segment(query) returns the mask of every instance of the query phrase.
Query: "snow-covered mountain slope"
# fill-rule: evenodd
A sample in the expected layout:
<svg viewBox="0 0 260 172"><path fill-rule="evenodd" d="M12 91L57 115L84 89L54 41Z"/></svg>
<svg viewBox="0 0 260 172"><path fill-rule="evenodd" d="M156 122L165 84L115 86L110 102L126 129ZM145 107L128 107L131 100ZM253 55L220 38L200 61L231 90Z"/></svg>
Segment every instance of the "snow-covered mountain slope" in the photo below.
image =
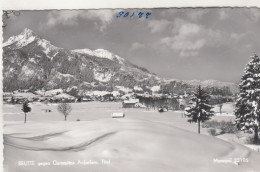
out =
<svg viewBox="0 0 260 172"><path fill-rule="evenodd" d="M37 37L37 35L31 30L26 28L22 33L16 36L13 36L8 39L4 44L3 42L3 47L9 46L15 44L16 49L17 48L20 48L29 44L34 41Z"/></svg>
<svg viewBox="0 0 260 172"><path fill-rule="evenodd" d="M77 53L86 54L92 56L94 56L102 58L106 58L112 60L116 59L120 62L123 63L125 60L117 55L114 54L107 50L101 49L92 50L88 49L75 49L77 50L72 50L72 51Z"/></svg>
<svg viewBox="0 0 260 172"><path fill-rule="evenodd" d="M97 89L104 89L114 87L115 85L119 85L127 87L133 87L136 85L152 85L153 82L158 82L158 77L145 69L137 66L107 50L99 49L93 51L88 49L76 50L69 50L57 47L53 45L48 41L40 37L30 29L26 29L20 34L9 38L4 44L3 50L4 76L4 90L12 90L20 88L46 88L50 89L59 88L67 88L73 86L78 86L85 82L91 83L96 82Z"/></svg>

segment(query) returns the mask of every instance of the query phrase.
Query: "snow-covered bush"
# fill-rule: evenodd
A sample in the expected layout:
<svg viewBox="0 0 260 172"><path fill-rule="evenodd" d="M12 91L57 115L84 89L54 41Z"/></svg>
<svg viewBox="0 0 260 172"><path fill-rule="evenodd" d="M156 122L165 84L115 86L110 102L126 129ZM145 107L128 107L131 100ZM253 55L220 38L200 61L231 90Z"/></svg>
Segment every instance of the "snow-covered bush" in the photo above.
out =
<svg viewBox="0 0 260 172"><path fill-rule="evenodd" d="M221 121L220 124L220 129L222 132L223 133L236 133L237 131L237 129L231 121Z"/></svg>
<svg viewBox="0 0 260 172"><path fill-rule="evenodd" d="M209 130L208 128L208 133L213 136L216 136L217 134L217 132L215 128L210 128Z"/></svg>
<svg viewBox="0 0 260 172"><path fill-rule="evenodd" d="M210 120L212 121L207 121L203 123L202 127L207 128L217 129L220 130L220 134L229 133L236 133L237 131L237 129L231 121L223 121L225 120L220 121L214 120Z"/></svg>

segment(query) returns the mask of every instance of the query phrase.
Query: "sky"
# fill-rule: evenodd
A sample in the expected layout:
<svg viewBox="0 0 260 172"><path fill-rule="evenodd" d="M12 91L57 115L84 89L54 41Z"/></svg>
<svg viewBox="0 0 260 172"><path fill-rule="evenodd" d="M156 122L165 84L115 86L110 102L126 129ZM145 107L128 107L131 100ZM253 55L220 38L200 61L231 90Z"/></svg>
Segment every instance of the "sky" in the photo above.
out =
<svg viewBox="0 0 260 172"><path fill-rule="evenodd" d="M160 9L121 9L83 10L21 11L19 16L11 16L6 22L7 26L3 28L3 36L5 42L11 35L17 35L27 28L31 29L41 37L49 41L55 46L73 50L78 49L88 48L93 50L98 49L106 49L139 66L147 68L152 73L154 73L163 78L189 80L193 79L206 80L212 79L231 82L238 82L243 74L244 69L250 58L254 53L260 55L260 9L254 8L164 8ZM140 19L138 16L139 11L144 13ZM124 14L117 18L122 10ZM123 17L127 12L129 12L129 16ZM147 12L152 14L146 18ZM133 17L129 17L134 13Z"/></svg>

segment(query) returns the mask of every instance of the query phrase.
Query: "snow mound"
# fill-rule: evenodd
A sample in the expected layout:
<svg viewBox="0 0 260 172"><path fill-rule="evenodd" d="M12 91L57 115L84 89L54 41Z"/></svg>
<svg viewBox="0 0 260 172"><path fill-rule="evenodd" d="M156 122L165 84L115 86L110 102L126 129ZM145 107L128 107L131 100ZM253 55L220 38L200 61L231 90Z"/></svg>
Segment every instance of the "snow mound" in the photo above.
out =
<svg viewBox="0 0 260 172"><path fill-rule="evenodd" d="M173 171L211 171L215 172L220 171L229 171L231 172L252 170L259 171L259 167L258 162L260 155L238 144L232 144L214 137L202 135L175 127L170 127L164 123L152 122L147 120L129 119L128 118L120 119L105 118L91 121L73 122L67 121L65 126L63 121L51 122L29 122L25 125L15 122L10 123L5 127L4 134L5 153L5 162L12 171L22 171L23 167L18 166L16 162L23 158L35 160L37 162L43 162L45 157L52 160L57 159L62 162L66 162L68 160L77 162L80 159L93 160L107 159L111 161L111 165L88 165L89 171L123 171L127 172L134 171L147 171L151 172L164 171L168 172ZM239 157L249 158L250 162L239 165L215 163L214 159L224 160ZM52 166L47 167L49 172L61 171L69 166ZM86 171L86 166L77 165L72 167L77 171L81 172ZM26 172L39 171L39 166L31 166ZM129 165L130 162L135 165Z"/></svg>

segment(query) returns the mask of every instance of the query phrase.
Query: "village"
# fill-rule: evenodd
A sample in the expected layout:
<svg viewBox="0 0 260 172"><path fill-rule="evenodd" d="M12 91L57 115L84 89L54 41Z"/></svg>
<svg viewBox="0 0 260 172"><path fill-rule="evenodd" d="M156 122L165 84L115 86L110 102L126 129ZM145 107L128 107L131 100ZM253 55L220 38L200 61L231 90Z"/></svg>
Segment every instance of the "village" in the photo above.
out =
<svg viewBox="0 0 260 172"><path fill-rule="evenodd" d="M123 92L119 90L110 92L108 91L90 91L84 96L80 96L76 97L64 92L62 89L55 89L47 91L40 90L36 91L31 91L28 89L21 89L11 92L5 92L3 95L3 100L5 104L23 104L25 101L30 102L39 102L47 104L48 103L59 103L63 102L70 103L76 103L96 101L103 102L122 102L122 108L137 108L156 109L163 108L168 111L169 110L177 110L184 109L188 102L188 99L190 95L186 94L183 95L173 94L174 95L155 93L157 92L149 93L148 92L142 93L137 93L133 91Z"/></svg>

